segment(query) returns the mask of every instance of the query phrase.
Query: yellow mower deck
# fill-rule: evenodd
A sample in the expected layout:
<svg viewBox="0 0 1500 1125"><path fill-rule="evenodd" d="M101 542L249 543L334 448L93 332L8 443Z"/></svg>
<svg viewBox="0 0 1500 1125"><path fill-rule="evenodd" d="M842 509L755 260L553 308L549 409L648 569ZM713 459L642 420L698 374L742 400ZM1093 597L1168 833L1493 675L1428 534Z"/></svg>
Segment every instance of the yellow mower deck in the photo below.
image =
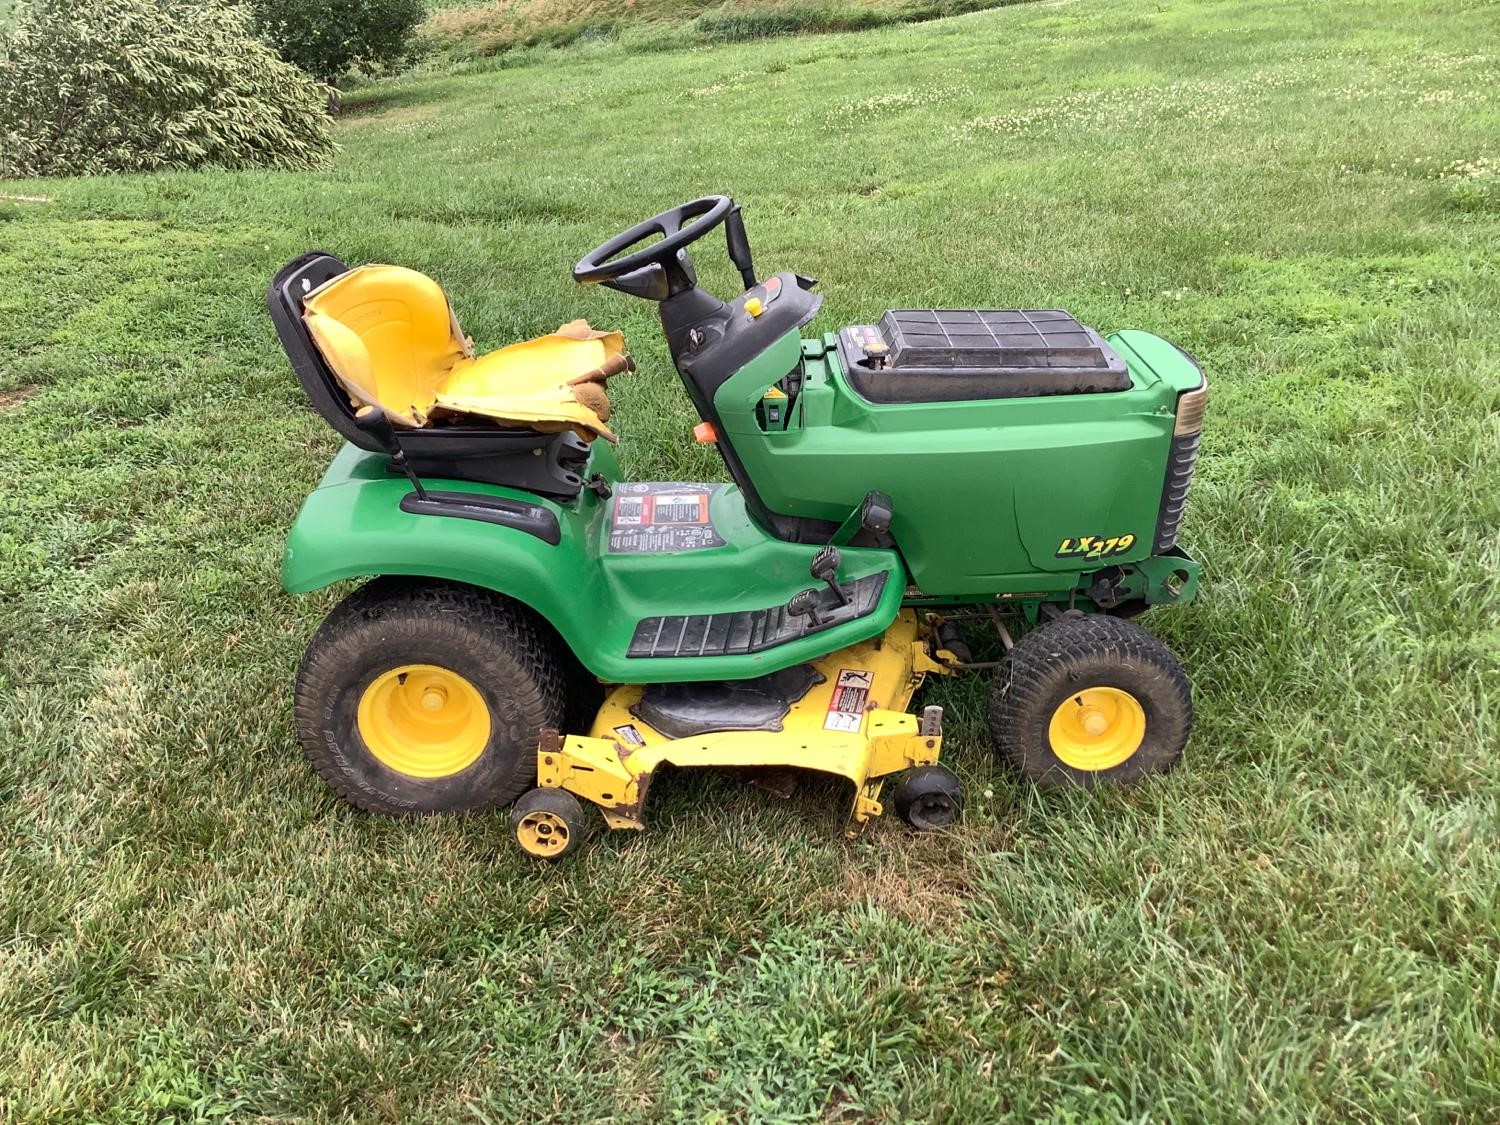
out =
<svg viewBox="0 0 1500 1125"><path fill-rule="evenodd" d="M611 828L643 829L642 810L654 772L662 763L682 767L797 767L845 777L854 783L856 793L849 830L852 835L884 810L879 797L884 778L912 767L937 763L941 749L941 708L930 708L924 720L904 710L928 673L949 674L949 669L928 655L925 628L911 610L904 610L882 636L839 650L811 663L824 679L791 706L780 731L730 731L674 739L660 733L631 712L642 696L642 685L612 686L587 736L545 732L538 752L539 787L564 789L597 806Z"/></svg>

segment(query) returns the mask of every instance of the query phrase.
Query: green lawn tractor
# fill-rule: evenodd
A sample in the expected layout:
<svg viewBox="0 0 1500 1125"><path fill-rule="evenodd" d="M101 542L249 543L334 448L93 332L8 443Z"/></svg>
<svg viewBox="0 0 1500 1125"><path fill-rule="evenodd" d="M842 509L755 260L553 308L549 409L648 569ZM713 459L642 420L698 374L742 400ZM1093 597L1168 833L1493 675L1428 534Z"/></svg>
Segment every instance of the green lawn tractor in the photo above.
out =
<svg viewBox="0 0 1500 1125"><path fill-rule="evenodd" d="M267 301L283 345L312 402L347 442L300 511L284 553L283 584L292 593L368 577L318 628L298 673L295 710L299 741L333 790L368 812L425 813L513 807L513 833L528 854L557 859L581 842L592 805L611 828L641 828L647 791L659 767L747 767L785 778L790 767L852 781L851 832L888 807L917 830L949 826L962 810L961 784L941 763L942 708L908 709L923 680L997 666L973 661L962 626L996 630L1004 650L994 681L989 723L1000 755L1037 782L1088 785L1127 783L1169 767L1183 751L1193 717L1188 682L1168 649L1128 618L1151 606L1192 599L1201 568L1175 544L1199 444L1207 386L1198 365L1175 345L1137 330L1102 337L1060 310L894 310L874 323L803 337L821 302L811 279L787 271L757 281L740 210L728 197L710 196L672 208L610 239L579 261L573 277L657 303L667 345L700 422L695 435L721 453L728 481L628 481L618 472L606 382L633 369L622 336L575 321L544 337L476 355L438 285L415 271L307 253L278 272ZM746 291L726 302L700 287L686 248L720 226Z"/></svg>

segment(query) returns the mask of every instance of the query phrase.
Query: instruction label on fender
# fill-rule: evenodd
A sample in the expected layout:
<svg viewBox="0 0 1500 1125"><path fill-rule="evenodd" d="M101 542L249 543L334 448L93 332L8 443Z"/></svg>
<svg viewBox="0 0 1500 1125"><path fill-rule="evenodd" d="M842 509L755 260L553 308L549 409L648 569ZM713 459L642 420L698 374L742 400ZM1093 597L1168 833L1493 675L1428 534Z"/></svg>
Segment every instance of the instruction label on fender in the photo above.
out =
<svg viewBox="0 0 1500 1125"><path fill-rule="evenodd" d="M616 485L610 526L609 551L621 553L664 553L689 551L724 546L725 540L716 532L710 513L711 498L723 485L691 482L630 482Z"/></svg>
<svg viewBox="0 0 1500 1125"><path fill-rule="evenodd" d="M620 740L630 746L640 746L645 745L645 738L633 723L613 727L612 729L619 736Z"/></svg>
<svg viewBox="0 0 1500 1125"><path fill-rule="evenodd" d="M861 729L873 680L873 672L859 669L841 669L838 673L824 724L825 729L851 733L856 733Z"/></svg>

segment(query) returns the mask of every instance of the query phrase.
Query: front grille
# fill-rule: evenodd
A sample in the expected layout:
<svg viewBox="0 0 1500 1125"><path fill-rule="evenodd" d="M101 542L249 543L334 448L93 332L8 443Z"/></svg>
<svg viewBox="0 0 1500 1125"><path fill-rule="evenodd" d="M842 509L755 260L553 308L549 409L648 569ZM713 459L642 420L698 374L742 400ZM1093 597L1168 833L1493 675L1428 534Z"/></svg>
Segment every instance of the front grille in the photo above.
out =
<svg viewBox="0 0 1500 1125"><path fill-rule="evenodd" d="M1185 510L1202 436L1200 432L1175 436L1172 440L1152 552L1159 555L1174 547Z"/></svg>

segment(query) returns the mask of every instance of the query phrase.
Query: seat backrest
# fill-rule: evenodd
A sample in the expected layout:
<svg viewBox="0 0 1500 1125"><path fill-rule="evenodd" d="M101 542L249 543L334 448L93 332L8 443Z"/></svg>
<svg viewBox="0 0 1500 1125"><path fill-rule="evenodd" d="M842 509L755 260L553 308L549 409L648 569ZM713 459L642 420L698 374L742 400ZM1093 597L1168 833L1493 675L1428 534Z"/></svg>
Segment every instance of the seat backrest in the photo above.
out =
<svg viewBox="0 0 1500 1125"><path fill-rule="evenodd" d="M362 449L377 451L382 448L378 440L358 426L351 397L341 385L312 339L302 315L302 302L308 294L333 278L348 271L348 266L333 255L315 249L287 262L273 278L266 296L267 310L292 367L315 409L343 438Z"/></svg>
<svg viewBox="0 0 1500 1125"><path fill-rule="evenodd" d="M395 425L423 426L435 400L437 390L457 361L471 354L440 285L425 275L400 266L365 265L343 272L304 297L303 319L315 345L345 391L360 404L379 406Z"/></svg>

